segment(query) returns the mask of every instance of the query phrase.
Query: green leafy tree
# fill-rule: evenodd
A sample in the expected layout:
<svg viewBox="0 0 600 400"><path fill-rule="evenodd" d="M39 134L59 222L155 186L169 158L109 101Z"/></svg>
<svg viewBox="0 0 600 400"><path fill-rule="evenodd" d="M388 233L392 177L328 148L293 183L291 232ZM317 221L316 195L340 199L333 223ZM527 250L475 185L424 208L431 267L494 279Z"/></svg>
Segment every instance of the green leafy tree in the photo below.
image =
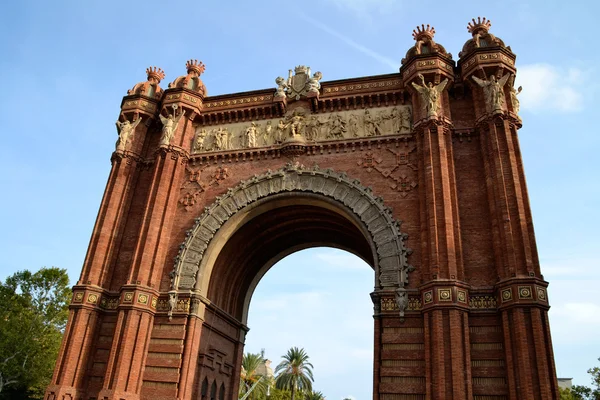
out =
<svg viewBox="0 0 600 400"><path fill-rule="evenodd" d="M312 371L313 365L308 361L309 357L306 353L304 349L300 349L296 347L292 347L283 357L282 361L276 368L275 373L277 374L276 379L276 387L279 389L288 389L291 393L291 400L295 400L296 392L307 392L312 391L312 383L314 380Z"/></svg>
<svg viewBox="0 0 600 400"><path fill-rule="evenodd" d="M71 295L68 276L65 269L53 268L43 268L34 273L26 270L16 273L0 283L0 363L0 399L33 399L42 398L46 387L50 381L68 316L68 305Z"/></svg>
<svg viewBox="0 0 600 400"><path fill-rule="evenodd" d="M325 400L325 397L322 392L318 391L309 391L311 392L307 392L305 396L305 400Z"/></svg>
<svg viewBox="0 0 600 400"><path fill-rule="evenodd" d="M594 367L587 370L587 372L592 376L592 388L586 386L580 385L573 385L571 389L564 390L560 392L561 400L600 400L600 367ZM598 360L600 361L600 357Z"/></svg>
<svg viewBox="0 0 600 400"><path fill-rule="evenodd" d="M270 379L267 377L259 373L259 367L265 363L265 360L262 354L245 353L242 362L242 368L240 384L240 391L239 395L240 399L244 395L256 384L256 386L248 396L247 399L252 400L264 399L266 397L267 389L271 384Z"/></svg>

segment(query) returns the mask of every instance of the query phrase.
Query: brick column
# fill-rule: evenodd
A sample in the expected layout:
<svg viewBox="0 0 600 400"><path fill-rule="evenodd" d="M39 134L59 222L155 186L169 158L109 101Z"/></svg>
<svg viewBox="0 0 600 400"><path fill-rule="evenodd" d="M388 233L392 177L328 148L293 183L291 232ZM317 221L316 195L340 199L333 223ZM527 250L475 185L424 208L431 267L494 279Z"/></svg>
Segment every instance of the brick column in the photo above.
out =
<svg viewBox="0 0 600 400"><path fill-rule="evenodd" d="M494 233L494 243L495 265L499 280L496 286L501 305L507 375L510 399L528 398L533 399L558 399L558 392L555 368L553 364L552 348L547 316L548 305L546 291L547 284L541 275L534 234L532 221L517 134L521 122L508 112L491 114L485 114L480 117L478 127L480 133L490 211Z"/></svg>
<svg viewBox="0 0 600 400"><path fill-rule="evenodd" d="M164 267L168 262L166 258L173 219L176 214L178 194L173 188L180 188L188 157L188 149L172 144L162 144L155 150L150 186L145 203L138 235L126 285L121 288L122 300L127 292L132 292L136 297L138 292L157 293ZM105 377L103 390L99 393L99 397L105 397L109 400L132 400L139 399L150 336L154 320L154 310L140 309L125 306L119 308L116 328L110 357ZM183 143L190 142L193 134L192 123L195 113L188 110L179 121L171 143ZM160 135L161 125L154 134Z"/></svg>

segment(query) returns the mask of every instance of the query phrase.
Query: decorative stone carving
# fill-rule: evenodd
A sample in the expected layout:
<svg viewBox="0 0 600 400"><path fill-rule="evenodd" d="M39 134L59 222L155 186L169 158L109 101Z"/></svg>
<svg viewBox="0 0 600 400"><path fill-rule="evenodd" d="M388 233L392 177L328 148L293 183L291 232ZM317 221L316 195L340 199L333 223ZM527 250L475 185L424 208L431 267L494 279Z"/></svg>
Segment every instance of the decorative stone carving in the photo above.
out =
<svg viewBox="0 0 600 400"><path fill-rule="evenodd" d="M258 130L256 122L252 122L250 126L246 128L245 133L245 147L250 148L257 147L257 143L256 138L257 140Z"/></svg>
<svg viewBox="0 0 600 400"><path fill-rule="evenodd" d="M421 81L421 85L411 82L412 86L416 89L419 94L419 99L421 110L421 115L426 118L437 117L439 109L441 105L441 95L448 82L447 78L435 86L430 81L427 85L422 74L417 74Z"/></svg>
<svg viewBox="0 0 600 400"><path fill-rule="evenodd" d="M290 114L281 118L262 121L253 121L249 127L247 122L232 123L214 127L209 132L206 126L200 125L196 127L196 137L204 128L207 133L203 143L203 150L198 146L193 147L193 154L209 151L218 151L247 148L262 146L266 147L282 143L291 138L301 139L312 142L396 134L410 134L412 130L412 109L408 104L398 106L373 109L343 111L327 114L311 114L308 110L297 108ZM248 146L248 134L255 136L255 146Z"/></svg>
<svg viewBox="0 0 600 400"><path fill-rule="evenodd" d="M200 77L200 75L204 72L206 68L204 64L200 61L196 60L188 60L186 64L187 75L181 76L176 79L171 83L169 84L169 88L185 88L198 93L204 96L208 94L205 86Z"/></svg>
<svg viewBox="0 0 600 400"><path fill-rule="evenodd" d="M141 117L137 116L139 117L133 121L133 123L126 119L124 122L117 121L116 123L119 134L119 137L116 143L116 151L123 151L127 150L128 144L132 138L134 130L141 121Z"/></svg>
<svg viewBox="0 0 600 400"><path fill-rule="evenodd" d="M439 54L451 59L452 55L446 51L444 47L434 41L435 29L433 26L421 24L421 27L417 26L412 35L415 41L415 45L408 50L405 57L400 61L403 65L407 64L410 60L416 56L426 54Z"/></svg>
<svg viewBox="0 0 600 400"><path fill-rule="evenodd" d="M518 114L520 109L520 102L517 96L521 93L522 89L522 86L519 86L517 90L516 88L515 90L514 85L515 76L513 75L511 79L510 86L510 94L512 107L515 114Z"/></svg>
<svg viewBox="0 0 600 400"><path fill-rule="evenodd" d="M472 22L468 22L467 28L468 32L472 34L472 38L465 43L461 52L459 52L459 57L462 58L476 49L486 47L499 47L508 49L510 52L510 47L505 45L503 41L489 32L491 25L491 21L484 18L478 17L476 21L473 17Z"/></svg>
<svg viewBox="0 0 600 400"><path fill-rule="evenodd" d="M173 311L175 311L177 306L177 293L176 291L173 291L169 292L168 307L169 305L168 311L168 315L170 321L172 318Z"/></svg>
<svg viewBox="0 0 600 400"><path fill-rule="evenodd" d="M262 133L262 145L265 146L270 146L272 143L273 133L272 120L271 122L270 120L266 122L266 125Z"/></svg>
<svg viewBox="0 0 600 400"><path fill-rule="evenodd" d="M299 100L300 98L305 96L309 93L319 93L320 85L319 81L322 79L322 72L316 72L311 78L310 73L310 67L304 66L296 66L293 75L290 68L288 78L286 81L283 77L278 77L275 81L278 86L274 96L277 98L287 97L289 99Z"/></svg>
<svg viewBox="0 0 600 400"><path fill-rule="evenodd" d="M225 150L229 149L229 141L230 137L229 133L226 128L220 127L214 131L214 136L213 149L216 150Z"/></svg>
<svg viewBox="0 0 600 400"><path fill-rule="evenodd" d="M340 114L336 113L330 115L328 122L328 129L327 138L334 139L343 139L347 130L346 127L346 122Z"/></svg>
<svg viewBox="0 0 600 400"><path fill-rule="evenodd" d="M256 175L250 180L242 182L217 199L196 221L195 225L187 234L187 238L180 248L172 275L172 290L194 289L204 254L216 232L229 218L248 205L272 194L294 191L315 193L332 198L344 205L363 222L376 248L377 256L375 267L379 274L378 280L381 287L395 288L404 287L408 282L408 273L413 270L406 257L412 252L403 245L407 235L400 232L400 222L393 218L391 210L384 206L382 199L373 195L370 189L361 185L359 181L351 179L344 173L335 172L329 169L321 170L318 166L308 169L297 163L288 165L276 171L270 171L262 175Z"/></svg>
<svg viewBox="0 0 600 400"><path fill-rule="evenodd" d="M402 318L404 317L404 313L408 306L409 301L408 297L408 293L404 287L399 287L401 288L396 289L395 296L396 305L397 305L400 317Z"/></svg>
<svg viewBox="0 0 600 400"><path fill-rule="evenodd" d="M164 71L160 68L155 66L153 67L149 67L146 69L147 77L147 81L136 84L131 90L128 90L128 95L141 95L156 99L160 99L163 93L163 89L161 89L159 85L162 79L164 79L165 75Z"/></svg>
<svg viewBox="0 0 600 400"><path fill-rule="evenodd" d="M195 137L193 142L192 151L194 153L199 153L205 150L204 142L207 136L207 133L205 128L197 127Z"/></svg>
<svg viewBox="0 0 600 400"><path fill-rule="evenodd" d="M165 118L163 115L159 115L162 123L163 124L162 133L159 144L161 146L170 145L179 122L182 116L187 112L184 109L179 116L176 117L177 105L172 105L173 113L168 115L169 116Z"/></svg>
<svg viewBox="0 0 600 400"><path fill-rule="evenodd" d="M505 105L505 96L503 88L511 74L506 74L498 80L496 79L495 75L490 76L488 80L484 73L484 79L481 79L473 75L472 78L479 86L483 88L484 96L486 107L486 111L493 114L503 112Z"/></svg>
<svg viewBox="0 0 600 400"><path fill-rule="evenodd" d="M324 123L320 121L317 117L318 116L312 115L306 125L306 139L310 141L316 141L321 138L320 137L320 131L321 127Z"/></svg>

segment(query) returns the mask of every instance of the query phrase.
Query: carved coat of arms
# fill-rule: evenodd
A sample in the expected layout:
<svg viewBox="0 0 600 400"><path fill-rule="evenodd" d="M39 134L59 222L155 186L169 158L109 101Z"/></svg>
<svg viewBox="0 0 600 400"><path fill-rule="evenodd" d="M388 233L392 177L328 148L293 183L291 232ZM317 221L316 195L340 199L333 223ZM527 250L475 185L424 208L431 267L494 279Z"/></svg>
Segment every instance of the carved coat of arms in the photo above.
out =
<svg viewBox="0 0 600 400"><path fill-rule="evenodd" d="M317 72L311 77L310 67L304 66L297 66L294 70L294 74L292 74L292 70L290 68L287 80L282 77L278 77L276 80L278 87L274 97L286 97L289 99L293 99L298 100L302 97L310 93L319 93L320 85L319 81L323 78L321 72Z"/></svg>

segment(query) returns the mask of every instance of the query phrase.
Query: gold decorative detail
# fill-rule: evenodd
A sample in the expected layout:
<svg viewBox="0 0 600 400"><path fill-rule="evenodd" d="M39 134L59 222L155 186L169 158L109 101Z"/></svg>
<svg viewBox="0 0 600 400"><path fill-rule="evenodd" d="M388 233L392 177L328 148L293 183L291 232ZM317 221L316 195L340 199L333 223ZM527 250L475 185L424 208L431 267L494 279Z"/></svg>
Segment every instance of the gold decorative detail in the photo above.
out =
<svg viewBox="0 0 600 400"><path fill-rule="evenodd" d="M487 295L481 296L469 296L469 304L470 308L475 309L495 309L497 306L497 301L495 296Z"/></svg>
<svg viewBox="0 0 600 400"><path fill-rule="evenodd" d="M393 311L398 310L398 308L394 298L388 297L384 297L386 298L381 298L381 311Z"/></svg>
<svg viewBox="0 0 600 400"><path fill-rule="evenodd" d="M190 299L182 299L177 301L177 304L174 310L172 311L179 312L189 312L190 308Z"/></svg>
<svg viewBox="0 0 600 400"><path fill-rule="evenodd" d="M124 303L131 303L133 300L134 293L132 292L126 292L124 295Z"/></svg>
<svg viewBox="0 0 600 400"><path fill-rule="evenodd" d="M544 288L538 287L537 290L537 294L538 300L546 302L547 300L546 290Z"/></svg>
<svg viewBox="0 0 600 400"><path fill-rule="evenodd" d="M424 302L424 304L428 304L433 302L433 291L429 290L431 291L428 291L424 292L423 296Z"/></svg>
<svg viewBox="0 0 600 400"><path fill-rule="evenodd" d="M84 293L82 292L77 292L74 294L73 303L81 303L83 301Z"/></svg>
<svg viewBox="0 0 600 400"><path fill-rule="evenodd" d="M502 290L501 294L502 300L502 302L505 302L512 301L512 290L511 288L507 288L507 289Z"/></svg>
<svg viewBox="0 0 600 400"><path fill-rule="evenodd" d="M420 297L409 297L408 310L411 311L417 311L421 310L421 302Z"/></svg>
<svg viewBox="0 0 600 400"><path fill-rule="evenodd" d="M398 311L399 309L395 299L391 297L384 297L380 299L381 311ZM421 310L421 302L419 297L409 296L407 311L417 311Z"/></svg>
<svg viewBox="0 0 600 400"><path fill-rule="evenodd" d="M137 302L141 304L148 304L148 295L143 293L138 295Z"/></svg>
<svg viewBox="0 0 600 400"><path fill-rule="evenodd" d="M441 301L452 301L452 298L451 289L438 289L438 300Z"/></svg>
<svg viewBox="0 0 600 400"><path fill-rule="evenodd" d="M457 301L461 303L467 303L467 295L466 291L462 290L457 290Z"/></svg>
<svg viewBox="0 0 600 400"><path fill-rule="evenodd" d="M98 295L96 294L89 294L87 299L87 303L96 304L98 300Z"/></svg>
<svg viewBox="0 0 600 400"><path fill-rule="evenodd" d="M151 307L154 309L158 308L157 307L157 298L155 297L153 297L151 301Z"/></svg>
<svg viewBox="0 0 600 400"><path fill-rule="evenodd" d="M254 96L256 97L231 100L217 102L207 103L204 104L205 107L210 108L219 107L228 105L233 104L240 104L254 102L273 100L271 96Z"/></svg>
<svg viewBox="0 0 600 400"><path fill-rule="evenodd" d="M393 80L391 81L376 82L369 84L362 84L343 86L327 88L324 88L324 93L338 92L351 91L363 89L373 88L380 87L401 86L401 80Z"/></svg>
<svg viewBox="0 0 600 400"><path fill-rule="evenodd" d="M168 299L164 298L160 299L158 299L156 308L158 312L159 311L167 311L169 310L169 306Z"/></svg>
<svg viewBox="0 0 600 400"><path fill-rule="evenodd" d="M532 299L532 290L530 286L519 286L518 289L518 294L520 299Z"/></svg>

